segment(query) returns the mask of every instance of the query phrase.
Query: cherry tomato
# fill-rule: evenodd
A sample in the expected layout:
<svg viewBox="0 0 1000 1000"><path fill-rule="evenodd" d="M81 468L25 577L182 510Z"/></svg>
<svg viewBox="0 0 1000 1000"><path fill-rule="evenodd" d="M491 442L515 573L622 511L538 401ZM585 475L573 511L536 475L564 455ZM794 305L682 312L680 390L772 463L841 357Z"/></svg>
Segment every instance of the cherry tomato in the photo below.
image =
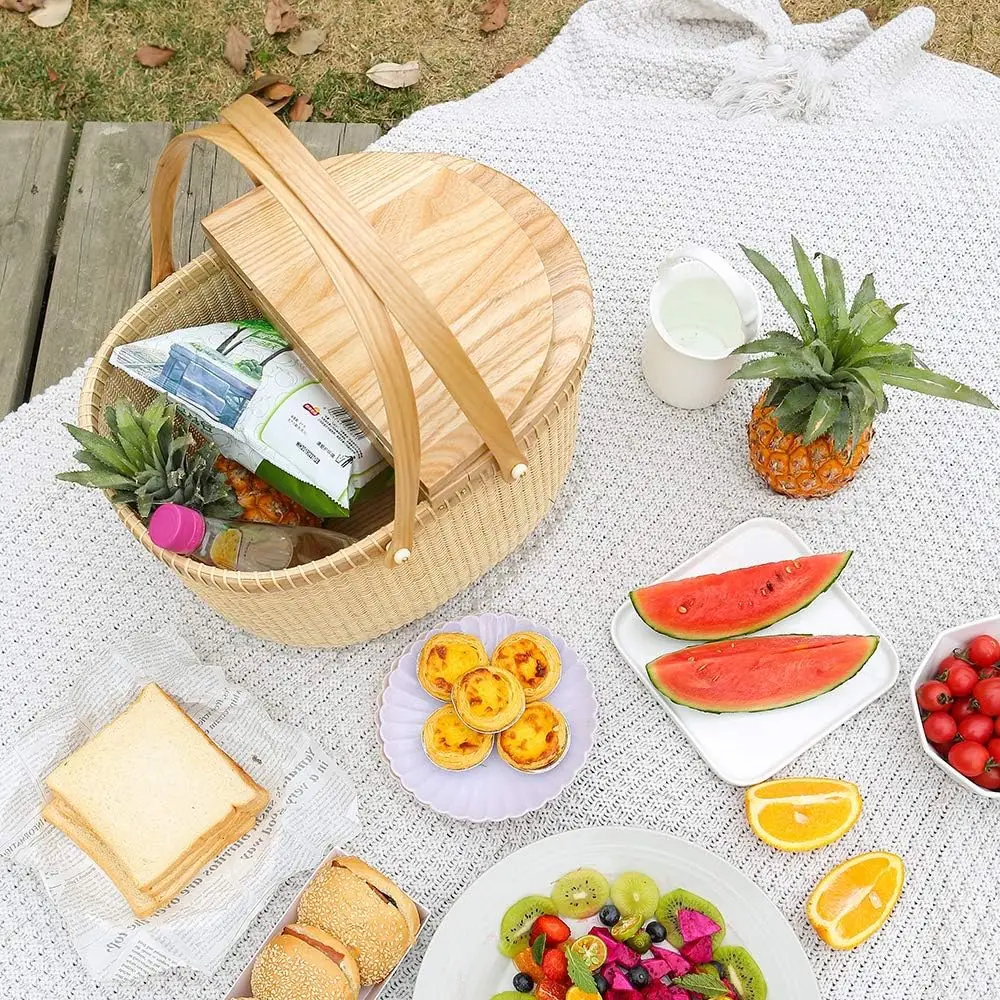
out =
<svg viewBox="0 0 1000 1000"><path fill-rule="evenodd" d="M923 729L929 741L936 744L949 744L958 732L959 728L954 718L945 711L937 711L930 714L923 723ZM991 719L990 734L993 734L993 724Z"/></svg>
<svg viewBox="0 0 1000 1000"><path fill-rule="evenodd" d="M939 681L927 681L917 689L917 700L921 709L928 712L934 712L952 703L953 699L949 689Z"/></svg>
<svg viewBox="0 0 1000 1000"><path fill-rule="evenodd" d="M994 667L979 668L977 675L980 680L985 680L997 677L1000 672Z"/></svg>
<svg viewBox="0 0 1000 1000"><path fill-rule="evenodd" d="M970 696L979 676L977 671L966 662L954 657L950 657L943 661L936 679L946 684L952 695L956 698Z"/></svg>
<svg viewBox="0 0 1000 1000"><path fill-rule="evenodd" d="M979 681L976 685L973 693L974 699L979 705L979 710L984 714L994 718L1000 715L1000 678L993 678Z"/></svg>
<svg viewBox="0 0 1000 1000"><path fill-rule="evenodd" d="M939 756L943 758L947 758L948 753L950 750L952 745L951 741L946 743L931 743L932 746Z"/></svg>
<svg viewBox="0 0 1000 1000"><path fill-rule="evenodd" d="M950 710L950 713L957 723L961 723L961 721L979 711L978 704L971 698L964 698L955 701Z"/></svg>
<svg viewBox="0 0 1000 1000"><path fill-rule="evenodd" d="M1000 737L1000 717L998 717L995 723L995 734Z"/></svg>
<svg viewBox="0 0 1000 1000"><path fill-rule="evenodd" d="M976 743L962 742L953 745L948 754L948 761L958 772L968 777L973 778L983 774L990 756L986 747Z"/></svg>
<svg viewBox="0 0 1000 1000"><path fill-rule="evenodd" d="M996 763L998 768L1000 768L1000 737L993 737L986 745L991 757Z"/></svg>
<svg viewBox="0 0 1000 1000"><path fill-rule="evenodd" d="M1000 767L988 768L983 774L977 776L972 779L979 786L995 791L1000 789Z"/></svg>
<svg viewBox="0 0 1000 1000"><path fill-rule="evenodd" d="M958 725L958 732L965 741L981 744L985 746L993 737L994 729L994 719L984 714L978 713L969 716Z"/></svg>
<svg viewBox="0 0 1000 1000"><path fill-rule="evenodd" d="M980 635L971 640L968 646L968 655L972 663L980 667L990 667L1000 661L1000 641L990 635Z"/></svg>

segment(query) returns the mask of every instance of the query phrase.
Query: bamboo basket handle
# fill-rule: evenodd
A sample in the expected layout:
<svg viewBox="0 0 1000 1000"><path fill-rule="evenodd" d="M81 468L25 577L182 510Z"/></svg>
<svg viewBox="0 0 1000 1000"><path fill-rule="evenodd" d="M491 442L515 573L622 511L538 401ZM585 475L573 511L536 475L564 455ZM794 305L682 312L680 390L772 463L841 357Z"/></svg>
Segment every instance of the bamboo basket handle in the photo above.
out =
<svg viewBox="0 0 1000 1000"><path fill-rule="evenodd" d="M386 308L315 218L304 208L293 190L284 182L233 127L221 123L179 134L166 145L157 167L151 188L152 282L154 286L173 271L172 246L172 219L176 192L187 154L195 139L206 139L228 152L268 189L306 238L341 295L372 361L383 399L394 456L395 486L395 509L391 540L387 552L387 562L395 566L407 561L414 544L414 531L419 485L420 436L416 400L403 350Z"/></svg>
<svg viewBox="0 0 1000 1000"><path fill-rule="evenodd" d="M220 112L220 117L238 130L276 174L280 174L305 207L329 235L393 315L423 355L498 462L501 474L509 480L518 479L528 471L525 459L504 414L479 371L418 284L395 257L390 245L381 237L304 145L255 98L245 94Z"/></svg>

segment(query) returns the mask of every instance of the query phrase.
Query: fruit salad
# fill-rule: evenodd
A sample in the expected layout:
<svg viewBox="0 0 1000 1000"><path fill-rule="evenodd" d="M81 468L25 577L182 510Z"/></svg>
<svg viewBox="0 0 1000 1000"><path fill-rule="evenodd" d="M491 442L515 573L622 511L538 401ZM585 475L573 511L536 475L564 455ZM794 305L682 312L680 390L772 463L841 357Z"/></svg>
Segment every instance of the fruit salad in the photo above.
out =
<svg viewBox="0 0 1000 1000"><path fill-rule="evenodd" d="M965 648L957 649L940 663L935 677L920 685L916 693L925 735L937 753L957 771L982 787L992 791L1000 791L1000 640L985 634L974 637Z"/></svg>
<svg viewBox="0 0 1000 1000"><path fill-rule="evenodd" d="M513 961L511 988L495 995L491 1000L522 1000L529 994L540 1000L585 1000L599 996L609 1000L766 1000L768 986L758 965L744 947L725 944L726 932L724 917L712 903L686 890L677 888L663 895L654 879L636 870L623 873L612 882L596 870L581 867L556 879L548 896L530 895L512 904L502 918L499 931L499 950Z"/></svg>

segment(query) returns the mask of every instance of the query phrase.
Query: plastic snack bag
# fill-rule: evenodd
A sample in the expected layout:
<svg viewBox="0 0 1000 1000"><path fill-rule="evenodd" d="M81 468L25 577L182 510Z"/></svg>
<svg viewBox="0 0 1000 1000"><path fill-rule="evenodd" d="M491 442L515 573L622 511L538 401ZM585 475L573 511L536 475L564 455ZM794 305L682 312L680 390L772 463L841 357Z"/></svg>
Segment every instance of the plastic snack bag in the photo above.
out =
<svg viewBox="0 0 1000 1000"><path fill-rule="evenodd" d="M354 496L366 486L372 491L386 484L392 472L353 419L308 370L281 335L266 320L257 319L187 328L115 348L110 363L148 386L166 392L215 443L223 455L241 464L321 518L347 516Z"/></svg>

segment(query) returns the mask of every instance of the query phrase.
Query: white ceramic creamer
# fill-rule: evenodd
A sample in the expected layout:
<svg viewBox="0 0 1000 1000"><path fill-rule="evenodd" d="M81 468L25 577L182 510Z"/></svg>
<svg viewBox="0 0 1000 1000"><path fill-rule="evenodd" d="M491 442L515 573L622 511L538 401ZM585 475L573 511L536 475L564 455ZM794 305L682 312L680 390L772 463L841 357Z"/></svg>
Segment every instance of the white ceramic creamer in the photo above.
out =
<svg viewBox="0 0 1000 1000"><path fill-rule="evenodd" d="M650 298L650 311L642 356L642 366L645 377L655 395L671 405L691 409L709 406L722 398L731 387L729 377L740 364L739 356L729 356L735 348L756 338L759 330L760 305L755 288L716 252L694 245L685 245L670 253L660 267Z"/></svg>

